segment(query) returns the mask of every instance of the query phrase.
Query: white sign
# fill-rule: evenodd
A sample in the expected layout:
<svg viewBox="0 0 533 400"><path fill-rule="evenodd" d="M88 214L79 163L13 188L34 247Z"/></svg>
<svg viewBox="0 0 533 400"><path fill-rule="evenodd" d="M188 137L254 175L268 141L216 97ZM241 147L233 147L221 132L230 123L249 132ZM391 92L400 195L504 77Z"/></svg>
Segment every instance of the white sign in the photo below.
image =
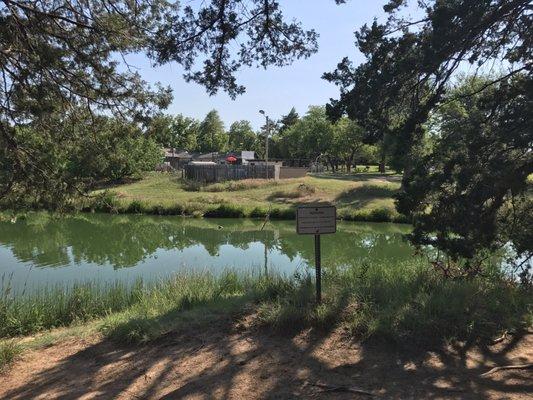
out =
<svg viewBox="0 0 533 400"><path fill-rule="evenodd" d="M336 207L328 205L306 205L297 207L297 234L311 234L315 235L326 234L331 234L336 232Z"/></svg>

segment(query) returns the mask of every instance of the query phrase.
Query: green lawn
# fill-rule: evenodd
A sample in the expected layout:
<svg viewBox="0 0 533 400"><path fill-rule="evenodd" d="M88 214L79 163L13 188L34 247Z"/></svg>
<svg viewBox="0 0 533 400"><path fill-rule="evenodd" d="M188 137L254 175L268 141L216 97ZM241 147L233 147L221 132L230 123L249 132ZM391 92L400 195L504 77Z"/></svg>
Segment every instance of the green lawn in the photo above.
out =
<svg viewBox="0 0 533 400"><path fill-rule="evenodd" d="M400 186L400 175L383 175L374 173L346 174L317 174L303 178L274 181L254 180L232 181L204 186L185 182L177 175L154 172L135 182L109 188L107 194L111 194L115 197L111 200L104 191L99 191L100 201L85 207L102 211L133 212L160 214L180 214L219 217L227 216L236 217L244 216L263 217L270 211L272 217L293 219L296 206L303 203L316 202L327 202L336 204L340 218L355 220L386 221L401 221L405 220L395 211L393 196ZM106 203L113 203L109 208Z"/></svg>

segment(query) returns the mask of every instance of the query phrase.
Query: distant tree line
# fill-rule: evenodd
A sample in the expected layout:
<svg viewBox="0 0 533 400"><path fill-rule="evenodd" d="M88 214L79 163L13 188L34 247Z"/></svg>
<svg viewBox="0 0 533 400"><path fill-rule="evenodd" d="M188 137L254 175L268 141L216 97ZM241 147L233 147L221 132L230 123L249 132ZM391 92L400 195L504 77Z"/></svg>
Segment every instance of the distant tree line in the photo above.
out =
<svg viewBox="0 0 533 400"><path fill-rule="evenodd" d="M269 159L286 160L304 160L308 162L319 162L326 165L336 172L340 168L349 172L358 164L381 164L384 171L386 154L382 143L371 145L363 143L363 131L359 125L347 118L342 118L334 123L327 117L325 106L311 106L305 115L300 117L294 108L276 121L271 121L268 131L269 149ZM162 146L193 152L237 152L245 150L255 151L258 157L265 158L267 131L266 125L256 132L248 120L235 121L226 129L217 111L212 109L202 121L179 114L175 116L167 115L157 115L151 122L147 130L148 137L153 139Z"/></svg>

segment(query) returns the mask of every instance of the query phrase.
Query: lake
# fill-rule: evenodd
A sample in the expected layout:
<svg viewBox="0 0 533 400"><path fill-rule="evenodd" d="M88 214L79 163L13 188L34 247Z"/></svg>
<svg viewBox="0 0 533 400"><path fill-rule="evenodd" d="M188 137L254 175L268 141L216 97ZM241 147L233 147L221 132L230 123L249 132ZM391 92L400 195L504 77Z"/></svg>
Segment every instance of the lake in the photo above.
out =
<svg viewBox="0 0 533 400"><path fill-rule="evenodd" d="M243 270L274 271L290 274L313 267L314 259L313 237L295 234L295 221L270 221L263 228L263 221L244 219L203 219L130 215L82 214L59 218L43 213L35 213L22 220L0 222L0 276L5 287L8 281L14 292L31 291L40 287L84 281L134 281L139 278L149 281L159 279L179 271L208 270L216 274L228 269ZM403 240L403 235L409 232L409 225L345 222L339 222L337 234L322 236L322 264L324 268L374 260L403 260L412 256L414 250Z"/></svg>

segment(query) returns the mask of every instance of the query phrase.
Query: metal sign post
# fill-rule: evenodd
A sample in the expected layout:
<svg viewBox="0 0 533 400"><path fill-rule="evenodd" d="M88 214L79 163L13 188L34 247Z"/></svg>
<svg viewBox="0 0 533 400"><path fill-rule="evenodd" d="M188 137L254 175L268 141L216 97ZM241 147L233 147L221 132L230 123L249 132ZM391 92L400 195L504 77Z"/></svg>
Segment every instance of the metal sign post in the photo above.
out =
<svg viewBox="0 0 533 400"><path fill-rule="evenodd" d="M321 256L320 239L320 235L314 235L315 241L315 260L316 282L316 301L319 305L322 299L321 290Z"/></svg>
<svg viewBox="0 0 533 400"><path fill-rule="evenodd" d="M321 257L320 234L331 234L336 232L336 210L335 206L327 205L311 205L299 206L297 210L297 234L303 234L314 235L315 241L315 257L316 279L316 299L317 303L321 303L322 298L321 287Z"/></svg>

